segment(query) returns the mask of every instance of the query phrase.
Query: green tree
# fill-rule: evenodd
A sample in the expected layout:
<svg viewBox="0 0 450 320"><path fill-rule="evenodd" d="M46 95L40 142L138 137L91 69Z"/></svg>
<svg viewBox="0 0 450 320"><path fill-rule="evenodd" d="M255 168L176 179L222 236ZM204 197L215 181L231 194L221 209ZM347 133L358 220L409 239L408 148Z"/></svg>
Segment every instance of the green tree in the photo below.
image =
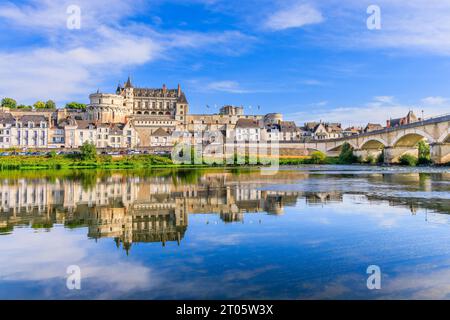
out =
<svg viewBox="0 0 450 320"><path fill-rule="evenodd" d="M355 162L356 162L357 158L354 156L353 152L353 148L349 143L345 142L342 146L338 161L341 164L351 164Z"/></svg>
<svg viewBox="0 0 450 320"><path fill-rule="evenodd" d="M32 106L36 109L45 109L46 107L46 106L45 102L41 101L38 101Z"/></svg>
<svg viewBox="0 0 450 320"><path fill-rule="evenodd" d="M423 140L418 143L418 163L421 164L429 164L431 161L431 155L430 148L429 144Z"/></svg>
<svg viewBox="0 0 450 320"><path fill-rule="evenodd" d="M11 109L15 109L17 106L17 101L11 98L3 98L1 101L1 107L9 108Z"/></svg>
<svg viewBox="0 0 450 320"><path fill-rule="evenodd" d="M56 109L56 103L52 100L48 100L45 104L45 109Z"/></svg>
<svg viewBox="0 0 450 320"><path fill-rule="evenodd" d="M80 156L82 160L96 160L97 156L97 151L95 145L86 141L83 144L80 148Z"/></svg>
<svg viewBox="0 0 450 320"><path fill-rule="evenodd" d="M418 158L413 155L409 154L405 154L401 156L399 160L400 160L400 164L410 166L416 166L418 163Z"/></svg>
<svg viewBox="0 0 450 320"><path fill-rule="evenodd" d="M323 154L325 153L318 151L316 151L311 154L311 158L310 159L311 163L316 164L324 164L326 160L326 154Z"/></svg>
<svg viewBox="0 0 450 320"><path fill-rule="evenodd" d="M86 109L86 104L75 102L71 102L66 104L65 108L70 109L78 110L82 110Z"/></svg>

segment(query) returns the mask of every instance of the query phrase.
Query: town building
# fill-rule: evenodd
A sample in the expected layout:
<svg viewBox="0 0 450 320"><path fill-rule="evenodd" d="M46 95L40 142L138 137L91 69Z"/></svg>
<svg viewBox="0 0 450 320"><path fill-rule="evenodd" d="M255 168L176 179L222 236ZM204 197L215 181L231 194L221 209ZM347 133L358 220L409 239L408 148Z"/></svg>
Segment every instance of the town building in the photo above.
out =
<svg viewBox="0 0 450 320"><path fill-rule="evenodd" d="M396 127L413 123L421 120L415 115L413 111L409 111L407 115L404 117L393 119L387 120L387 124L386 126L387 128Z"/></svg>
<svg viewBox="0 0 450 320"><path fill-rule="evenodd" d="M179 84L176 89L169 89L164 85L160 88L143 88L135 86L129 77L126 82L118 85L115 93L104 93L97 91L89 96L89 103L85 111L64 109L46 110L11 110L3 108L0 112L0 148L44 149L77 148L88 142L93 144L98 148L128 149L167 148L172 147L183 139L189 139L193 144L217 142L221 139L238 143L271 141L288 142L301 142L307 140L318 140L333 139L361 133L361 129L351 128L343 130L340 123L312 122L307 123L302 127L298 127L294 121L285 121L281 113L258 114L246 115L242 106L225 105L215 114L190 114L188 101ZM408 123L418 120L411 111L405 118L390 120L389 125ZM369 124L365 130L374 130L375 125Z"/></svg>
<svg viewBox="0 0 450 320"><path fill-rule="evenodd" d="M372 132L375 131L382 130L384 129L382 125L380 124L368 123L366 127L364 128L363 132L366 133Z"/></svg>

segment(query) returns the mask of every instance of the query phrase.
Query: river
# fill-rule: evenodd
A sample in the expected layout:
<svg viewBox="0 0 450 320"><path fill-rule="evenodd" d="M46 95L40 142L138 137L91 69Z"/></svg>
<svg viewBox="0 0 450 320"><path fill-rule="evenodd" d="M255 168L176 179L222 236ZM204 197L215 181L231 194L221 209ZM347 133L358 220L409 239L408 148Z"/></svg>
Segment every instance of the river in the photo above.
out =
<svg viewBox="0 0 450 320"><path fill-rule="evenodd" d="M450 298L450 174L449 168L417 168L350 166L304 166L283 168L273 175L254 169L236 169L123 171L15 172L0 174L0 299L381 299L423 299ZM374 289L371 270L379 268Z"/></svg>

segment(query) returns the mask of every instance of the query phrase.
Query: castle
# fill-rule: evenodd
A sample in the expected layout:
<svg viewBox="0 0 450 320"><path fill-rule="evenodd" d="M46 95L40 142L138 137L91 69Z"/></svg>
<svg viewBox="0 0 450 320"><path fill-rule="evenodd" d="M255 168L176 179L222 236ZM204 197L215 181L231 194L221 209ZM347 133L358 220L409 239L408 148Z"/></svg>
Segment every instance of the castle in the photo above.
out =
<svg viewBox="0 0 450 320"><path fill-rule="evenodd" d="M182 137L190 139L203 139L202 134L206 132L221 135L224 140L230 138L237 142L258 142L265 139L278 139L282 141L298 141L305 133L291 121L283 121L283 116L277 112L264 115L245 115L243 107L237 106L223 106L217 114L190 114L188 101L180 85L175 89L168 89L165 84L160 88L136 88L130 78L123 84L119 84L115 93L103 93L98 91L89 96L90 101L85 110L79 111L66 109L48 110L34 110L4 109L0 113L0 149L15 148L78 148L86 142L94 143L97 148L144 148L161 147L170 148L179 141L174 137Z"/></svg>

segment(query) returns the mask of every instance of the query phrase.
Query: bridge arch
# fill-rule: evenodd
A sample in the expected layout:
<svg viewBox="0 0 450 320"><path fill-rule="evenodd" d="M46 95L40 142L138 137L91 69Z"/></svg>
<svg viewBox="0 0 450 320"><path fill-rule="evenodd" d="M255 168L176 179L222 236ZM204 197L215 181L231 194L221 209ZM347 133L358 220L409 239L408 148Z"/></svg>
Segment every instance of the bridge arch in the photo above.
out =
<svg viewBox="0 0 450 320"><path fill-rule="evenodd" d="M375 150L373 149L379 150L383 149L388 146L388 143L382 139L381 138L371 137L362 142L359 149L366 150Z"/></svg>
<svg viewBox="0 0 450 320"><path fill-rule="evenodd" d="M421 130L413 129L415 130L407 130L401 134L393 141L392 146L395 147L415 147L418 142L424 139L427 139L429 143L431 143L435 142L435 140L432 136L425 132Z"/></svg>
<svg viewBox="0 0 450 320"><path fill-rule="evenodd" d="M327 152L340 152L342 150L342 146L346 143L350 144L351 145L353 149L358 149L357 145L352 141L348 141L344 140L345 141L340 141L339 144L338 144L331 148L327 148Z"/></svg>

